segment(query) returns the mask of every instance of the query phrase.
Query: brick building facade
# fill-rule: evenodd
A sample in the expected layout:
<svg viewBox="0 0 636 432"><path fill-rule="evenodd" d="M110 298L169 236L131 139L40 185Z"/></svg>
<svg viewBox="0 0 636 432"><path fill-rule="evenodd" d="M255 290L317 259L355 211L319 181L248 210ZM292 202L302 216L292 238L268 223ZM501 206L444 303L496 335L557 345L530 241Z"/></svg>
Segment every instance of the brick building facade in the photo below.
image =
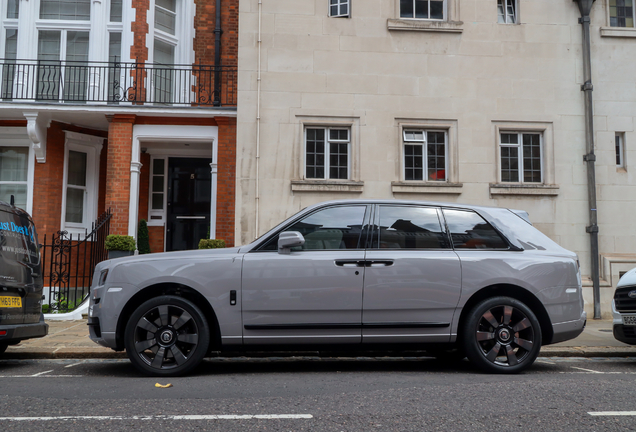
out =
<svg viewBox="0 0 636 432"><path fill-rule="evenodd" d="M107 209L112 210L110 233L137 236L138 221L148 220L152 252L193 248L201 237L223 238L228 246L234 245L235 172L236 168L236 75L238 36L238 0L8 0L0 3L0 63L2 79L0 93L0 200L9 201L12 194L17 204L31 213L41 236L63 230L78 235L90 230L92 222ZM220 45L220 56L214 51Z"/></svg>

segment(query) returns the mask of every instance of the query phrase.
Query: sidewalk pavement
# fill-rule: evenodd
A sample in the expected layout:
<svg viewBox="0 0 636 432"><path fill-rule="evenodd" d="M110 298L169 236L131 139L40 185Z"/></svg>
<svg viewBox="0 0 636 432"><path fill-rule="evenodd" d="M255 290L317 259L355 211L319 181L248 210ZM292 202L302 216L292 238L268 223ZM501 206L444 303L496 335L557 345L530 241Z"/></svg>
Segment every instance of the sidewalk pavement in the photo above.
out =
<svg viewBox="0 0 636 432"><path fill-rule="evenodd" d="M4 359L38 359L89 358L97 359L116 358L126 358L125 352L116 352L110 349L99 346L89 339L89 333L86 319L68 321L48 321L49 327L49 334L42 338L26 340L15 346L10 346L2 357ZM636 357L636 346L628 345L618 341L613 337L611 320L598 320L588 319L586 328L580 336L573 340L543 347L539 356L546 357Z"/></svg>

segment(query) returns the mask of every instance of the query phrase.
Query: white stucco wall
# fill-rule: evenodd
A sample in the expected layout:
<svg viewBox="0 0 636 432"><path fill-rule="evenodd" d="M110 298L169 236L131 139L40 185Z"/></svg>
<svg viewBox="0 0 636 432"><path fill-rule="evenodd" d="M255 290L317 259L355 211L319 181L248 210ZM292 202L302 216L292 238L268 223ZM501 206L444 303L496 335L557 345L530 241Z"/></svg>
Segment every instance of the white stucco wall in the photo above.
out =
<svg viewBox="0 0 636 432"><path fill-rule="evenodd" d="M397 0L352 0L351 18L328 18L327 0L262 0L261 67L260 95L258 91L258 60L259 0L245 0L240 3L237 199L236 239L245 244L305 206L328 199L347 198L397 198L472 203L525 209L536 227L563 246L579 254L584 277L590 274L590 254L586 167L582 159L585 152L581 31L577 4L571 0L519 0L519 25L497 24L496 0L450 0L452 22L440 31L388 30L397 15ZM607 0L596 0L592 12L592 58L594 93L597 191L601 269L602 312L606 317L619 272L636 266L636 179L635 88L636 38L601 36L608 33ZM452 186L399 187L393 183L402 181L400 123L418 123L449 124L449 141ZM330 124L335 121L352 125L352 179L360 183L337 186L303 186L303 124ZM501 188L491 186L498 183L497 126L510 129L537 128L544 132L544 186L504 196ZM615 167L614 133L625 132L626 169ZM589 285L584 293L589 313L592 309L592 294ZM260 158L257 158L257 128L260 134ZM260 96L260 126L256 124Z"/></svg>

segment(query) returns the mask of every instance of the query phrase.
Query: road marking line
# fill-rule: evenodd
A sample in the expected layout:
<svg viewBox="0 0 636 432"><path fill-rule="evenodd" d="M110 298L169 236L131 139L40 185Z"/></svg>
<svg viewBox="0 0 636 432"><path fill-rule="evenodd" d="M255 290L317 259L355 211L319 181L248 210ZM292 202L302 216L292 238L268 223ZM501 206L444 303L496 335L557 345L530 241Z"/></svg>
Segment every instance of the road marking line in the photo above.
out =
<svg viewBox="0 0 636 432"><path fill-rule="evenodd" d="M36 377L53 372L53 370L50 370L46 371L38 373L31 375L32 377Z"/></svg>
<svg viewBox="0 0 636 432"><path fill-rule="evenodd" d="M83 377L83 375L0 375L0 378L59 378L78 377Z"/></svg>
<svg viewBox="0 0 636 432"><path fill-rule="evenodd" d="M0 417L0 421L54 421L77 420L98 420L102 421L117 420L239 420L262 419L312 419L314 415L308 414L264 414L262 415L167 415L145 416L70 416L48 417Z"/></svg>
<svg viewBox="0 0 636 432"><path fill-rule="evenodd" d="M603 412L588 412L589 415L594 416L636 416L636 411L607 411Z"/></svg>
<svg viewBox="0 0 636 432"><path fill-rule="evenodd" d="M604 374L604 372L597 371L589 369L582 368L576 367L572 367L572 368L584 371L591 373L602 374Z"/></svg>
<svg viewBox="0 0 636 432"><path fill-rule="evenodd" d="M78 362L78 363L66 365L65 368L69 368L83 363L84 362Z"/></svg>

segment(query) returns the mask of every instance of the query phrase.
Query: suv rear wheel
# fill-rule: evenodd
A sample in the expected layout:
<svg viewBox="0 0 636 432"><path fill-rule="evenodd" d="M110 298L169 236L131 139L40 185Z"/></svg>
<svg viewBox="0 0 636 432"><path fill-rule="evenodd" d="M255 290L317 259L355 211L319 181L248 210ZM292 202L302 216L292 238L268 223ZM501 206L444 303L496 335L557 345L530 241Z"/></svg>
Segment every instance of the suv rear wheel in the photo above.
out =
<svg viewBox="0 0 636 432"><path fill-rule="evenodd" d="M124 340L127 354L134 366L144 374L154 376L178 376L189 372L201 362L208 349L210 334L208 325L203 313L192 302L180 297L167 295L151 299L139 306L130 317L126 326Z"/></svg>
<svg viewBox="0 0 636 432"><path fill-rule="evenodd" d="M474 364L485 372L494 373L519 373L532 365L539 353L542 339L540 324L532 310L519 300L502 296L484 300L476 305L469 313L462 328L462 339L467 356Z"/></svg>

